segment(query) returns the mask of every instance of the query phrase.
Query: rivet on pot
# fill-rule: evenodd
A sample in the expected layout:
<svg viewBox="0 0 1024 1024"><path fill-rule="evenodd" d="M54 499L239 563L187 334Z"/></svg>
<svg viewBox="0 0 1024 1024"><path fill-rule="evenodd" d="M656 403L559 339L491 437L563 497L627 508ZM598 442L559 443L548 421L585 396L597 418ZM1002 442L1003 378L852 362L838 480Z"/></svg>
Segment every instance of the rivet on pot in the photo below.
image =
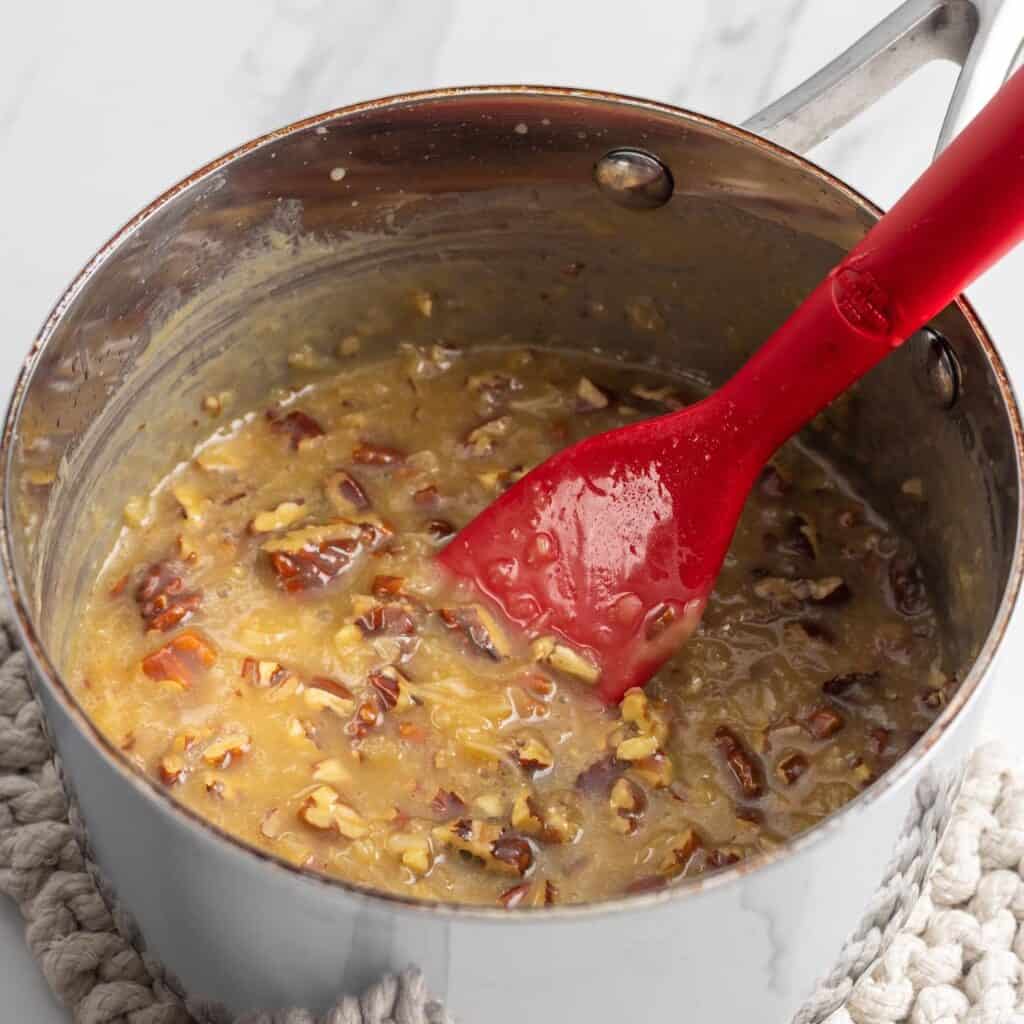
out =
<svg viewBox="0 0 1024 1024"><path fill-rule="evenodd" d="M636 209L651 209L663 206L671 197L674 186L672 176L667 167L653 155L640 150L625 148L619 148L610 151L597 162L594 169L594 179L599 188L611 199L620 205Z"/></svg>
<svg viewBox="0 0 1024 1024"><path fill-rule="evenodd" d="M940 409L951 409L959 396L961 374L957 358L948 342L934 329L927 327L920 332L915 340L917 370L916 377L921 388Z"/></svg>

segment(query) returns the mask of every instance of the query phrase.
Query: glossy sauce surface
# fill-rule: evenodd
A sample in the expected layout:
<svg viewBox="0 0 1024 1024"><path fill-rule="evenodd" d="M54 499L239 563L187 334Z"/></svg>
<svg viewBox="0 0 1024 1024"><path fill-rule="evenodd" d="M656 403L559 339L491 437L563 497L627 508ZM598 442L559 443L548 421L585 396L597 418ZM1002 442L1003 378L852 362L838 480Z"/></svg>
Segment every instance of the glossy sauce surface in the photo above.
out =
<svg viewBox="0 0 1024 1024"><path fill-rule="evenodd" d="M517 349L459 351L437 344L364 365L347 342L336 360L316 366L298 352L294 393L269 396L265 408L236 411L225 394L204 401L212 434L191 459L127 504L125 529L79 620L70 673L76 694L107 736L178 799L247 842L314 870L407 896L518 907L598 900L723 867L806 829L850 799L901 756L933 719L955 686L943 675L937 623L913 552L849 484L815 454L790 443L755 488L699 630L646 687L609 709L593 693L593 666L553 641L520 644L468 595L445 587L433 558L455 532L531 466L579 438L678 407L688 396L682 381L599 358Z"/></svg>

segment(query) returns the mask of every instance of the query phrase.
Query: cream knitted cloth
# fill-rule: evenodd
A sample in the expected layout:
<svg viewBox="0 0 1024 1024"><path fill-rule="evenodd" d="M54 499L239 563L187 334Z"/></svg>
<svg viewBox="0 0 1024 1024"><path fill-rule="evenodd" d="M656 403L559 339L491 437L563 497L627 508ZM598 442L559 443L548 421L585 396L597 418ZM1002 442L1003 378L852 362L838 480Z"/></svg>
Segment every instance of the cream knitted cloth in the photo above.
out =
<svg viewBox="0 0 1024 1024"><path fill-rule="evenodd" d="M231 1017L221 1008L189 999L145 949L140 936L105 888L89 858L74 806L66 797L55 758L44 733L41 712L29 689L25 656L17 647L5 610L0 610L0 890L16 900L26 921L26 937L51 987L81 1024L229 1024ZM954 817L924 891L904 929L853 990L845 1006L829 1016L827 1024L1024 1024L1024 879L1024 769L999 748L986 747L975 753ZM428 998L422 976L414 969L397 976L386 976L360 998L345 996L321 1019L303 1009L248 1016L246 1024L445 1024L449 1020L441 1007Z"/></svg>

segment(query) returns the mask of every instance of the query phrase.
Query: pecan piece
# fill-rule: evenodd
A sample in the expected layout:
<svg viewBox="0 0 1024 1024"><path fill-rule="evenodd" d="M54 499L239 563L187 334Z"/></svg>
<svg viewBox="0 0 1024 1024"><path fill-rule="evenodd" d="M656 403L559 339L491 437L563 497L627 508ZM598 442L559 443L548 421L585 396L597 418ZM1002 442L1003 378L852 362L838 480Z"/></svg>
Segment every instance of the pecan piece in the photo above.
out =
<svg viewBox="0 0 1024 1024"><path fill-rule="evenodd" d="M869 672L851 672L835 676L825 681L822 685L822 689L825 694L832 697L841 697L851 690L862 691L873 688L877 685L880 679L880 674L877 670Z"/></svg>
<svg viewBox="0 0 1024 1024"><path fill-rule="evenodd" d="M418 507L426 509L436 509L440 504L441 500L438 488L434 485L429 485L415 491L412 496L413 503Z"/></svg>
<svg viewBox="0 0 1024 1024"><path fill-rule="evenodd" d="M186 689L190 688L201 670L211 667L217 657L212 646L197 632L190 630L180 634L163 646L145 657L142 662L142 669L147 676L158 681L172 680Z"/></svg>
<svg viewBox="0 0 1024 1024"><path fill-rule="evenodd" d="M568 645L558 642L553 636L543 636L534 640L531 645L531 653L536 660L543 662L556 671L572 676L590 685L596 684L601 674L600 668L586 657Z"/></svg>
<svg viewBox="0 0 1024 1024"><path fill-rule="evenodd" d="M524 876L532 866L534 861L534 854L529 842L525 838L509 834L505 834L497 838L491 845L491 853L495 861L513 871L520 876Z"/></svg>
<svg viewBox="0 0 1024 1024"><path fill-rule="evenodd" d="M609 804L615 816L613 822L617 831L632 834L637 830L639 823L647 807L647 797L643 789L635 782L625 777L621 777L614 784L609 795Z"/></svg>
<svg viewBox="0 0 1024 1024"><path fill-rule="evenodd" d="M607 394L586 377L582 376L579 380L576 390L576 410L580 412L594 411L606 408L609 403Z"/></svg>
<svg viewBox="0 0 1024 1024"><path fill-rule="evenodd" d="M264 543L261 548L269 557L279 583L287 592L292 593L326 586L350 568L358 554L365 549L374 549L390 536L391 532L381 524L369 521L356 523L345 520L330 522L292 531L279 538Z"/></svg>
<svg viewBox="0 0 1024 1024"><path fill-rule="evenodd" d="M181 567L170 561L161 561L148 567L135 593L140 612L148 630L165 632L187 621L200 608L202 596L200 591L186 591Z"/></svg>
<svg viewBox="0 0 1024 1024"><path fill-rule="evenodd" d="M324 490L328 500L334 510L340 515L351 515L356 512L362 512L367 510L371 507L371 503L365 491L356 478L346 471L340 469L329 475L324 484Z"/></svg>
<svg viewBox="0 0 1024 1024"><path fill-rule="evenodd" d="M481 456L491 454L499 441L508 433L512 426L512 420L510 416L499 416L483 423L472 430L466 435L465 444L467 452L474 456Z"/></svg>
<svg viewBox="0 0 1024 1024"><path fill-rule="evenodd" d="M454 525L448 521L443 519L434 519L428 521L425 527L427 532L431 534L437 541L444 541L455 535L457 531Z"/></svg>
<svg viewBox="0 0 1024 1024"><path fill-rule="evenodd" d="M368 442L358 442L352 452L352 460L360 465L376 467L388 467L397 465L403 462L405 458L404 453L397 449Z"/></svg>
<svg viewBox="0 0 1024 1024"><path fill-rule="evenodd" d="M921 614L928 609L928 598L922 572L916 560L908 556L894 558L890 563L888 573L889 590L892 604L899 613L908 617L913 617Z"/></svg>
<svg viewBox="0 0 1024 1024"><path fill-rule="evenodd" d="M763 770L754 755L748 751L738 736L726 726L719 726L714 735L716 745L727 764L744 797L748 799L756 799L763 794Z"/></svg>
<svg viewBox="0 0 1024 1024"><path fill-rule="evenodd" d="M831 738L845 726L845 718L832 708L827 706L820 706L810 713L805 722L806 727L813 738L820 740Z"/></svg>
<svg viewBox="0 0 1024 1024"><path fill-rule="evenodd" d="M710 851L707 856L705 863L708 870L717 870L722 868L739 862L742 858L742 854L738 850L727 848L717 848Z"/></svg>
<svg viewBox="0 0 1024 1024"><path fill-rule="evenodd" d="M690 827L672 839L669 851L661 865L661 870L664 874L673 876L685 873L694 857L703 847L703 841L697 832Z"/></svg>
<svg viewBox="0 0 1024 1024"><path fill-rule="evenodd" d="M355 624L365 636L373 635L407 637L417 634L416 622L408 606L396 603L376 605L355 620Z"/></svg>
<svg viewBox="0 0 1024 1024"><path fill-rule="evenodd" d="M532 736L516 737L514 755L520 767L529 772L545 772L553 766L554 758L547 746L537 738Z"/></svg>
<svg viewBox="0 0 1024 1024"><path fill-rule="evenodd" d="M615 782L622 774L626 766L620 762L612 755L607 755L592 764L577 775L574 787L580 792L586 795L604 798L608 797Z"/></svg>
<svg viewBox="0 0 1024 1024"><path fill-rule="evenodd" d="M439 609L438 615L445 626L462 636L471 649L496 661L504 660L508 655L510 650L507 642L493 617L480 605L464 605Z"/></svg>
<svg viewBox="0 0 1024 1024"><path fill-rule="evenodd" d="M431 809L443 819L448 819L454 817L461 817L465 815L467 808L465 802L456 792L439 788L431 801Z"/></svg>
<svg viewBox="0 0 1024 1024"><path fill-rule="evenodd" d="M307 414L299 410L294 410L283 416L276 410L267 410L266 417L272 430L285 436L289 439L291 450L296 450L305 442L324 435L324 430L316 420Z"/></svg>
<svg viewBox="0 0 1024 1024"><path fill-rule="evenodd" d="M321 676L313 676L308 683L311 688L323 690L342 700L354 701L354 696L349 688L343 684L329 677Z"/></svg>
<svg viewBox="0 0 1024 1024"><path fill-rule="evenodd" d="M785 755L777 762L776 773L780 780L787 786L794 784L805 774L809 767L809 763L805 755L799 752L792 752Z"/></svg>
<svg viewBox="0 0 1024 1024"><path fill-rule="evenodd" d="M371 671L368 677L368 682L377 696L383 711L387 711L396 709L403 710L411 705L412 699L403 683L402 677L395 668L388 666L382 669Z"/></svg>

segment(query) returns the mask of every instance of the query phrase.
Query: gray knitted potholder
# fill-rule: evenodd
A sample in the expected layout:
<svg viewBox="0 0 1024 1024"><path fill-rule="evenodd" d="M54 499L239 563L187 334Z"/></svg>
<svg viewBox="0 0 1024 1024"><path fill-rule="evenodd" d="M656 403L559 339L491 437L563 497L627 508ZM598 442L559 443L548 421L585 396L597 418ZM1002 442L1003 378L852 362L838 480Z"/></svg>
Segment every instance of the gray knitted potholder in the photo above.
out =
<svg viewBox="0 0 1024 1024"><path fill-rule="evenodd" d="M16 901L26 922L26 939L53 991L80 1024L231 1024L232 1017L224 1008L190 999L159 962L146 953L142 938L102 882L88 855L76 810L65 794L57 761L45 735L41 710L29 688L25 655L18 648L5 606L0 605L0 890ZM832 1015L827 1024L1024 1024L1024 878L1024 771L999 747L986 747L975 754L951 825L922 896L903 931L853 989L845 1006ZM303 1009L248 1015L237 1024L451 1024L442 1006L429 998L422 975L412 967L401 974L385 976L360 997L345 996L321 1018Z"/></svg>

